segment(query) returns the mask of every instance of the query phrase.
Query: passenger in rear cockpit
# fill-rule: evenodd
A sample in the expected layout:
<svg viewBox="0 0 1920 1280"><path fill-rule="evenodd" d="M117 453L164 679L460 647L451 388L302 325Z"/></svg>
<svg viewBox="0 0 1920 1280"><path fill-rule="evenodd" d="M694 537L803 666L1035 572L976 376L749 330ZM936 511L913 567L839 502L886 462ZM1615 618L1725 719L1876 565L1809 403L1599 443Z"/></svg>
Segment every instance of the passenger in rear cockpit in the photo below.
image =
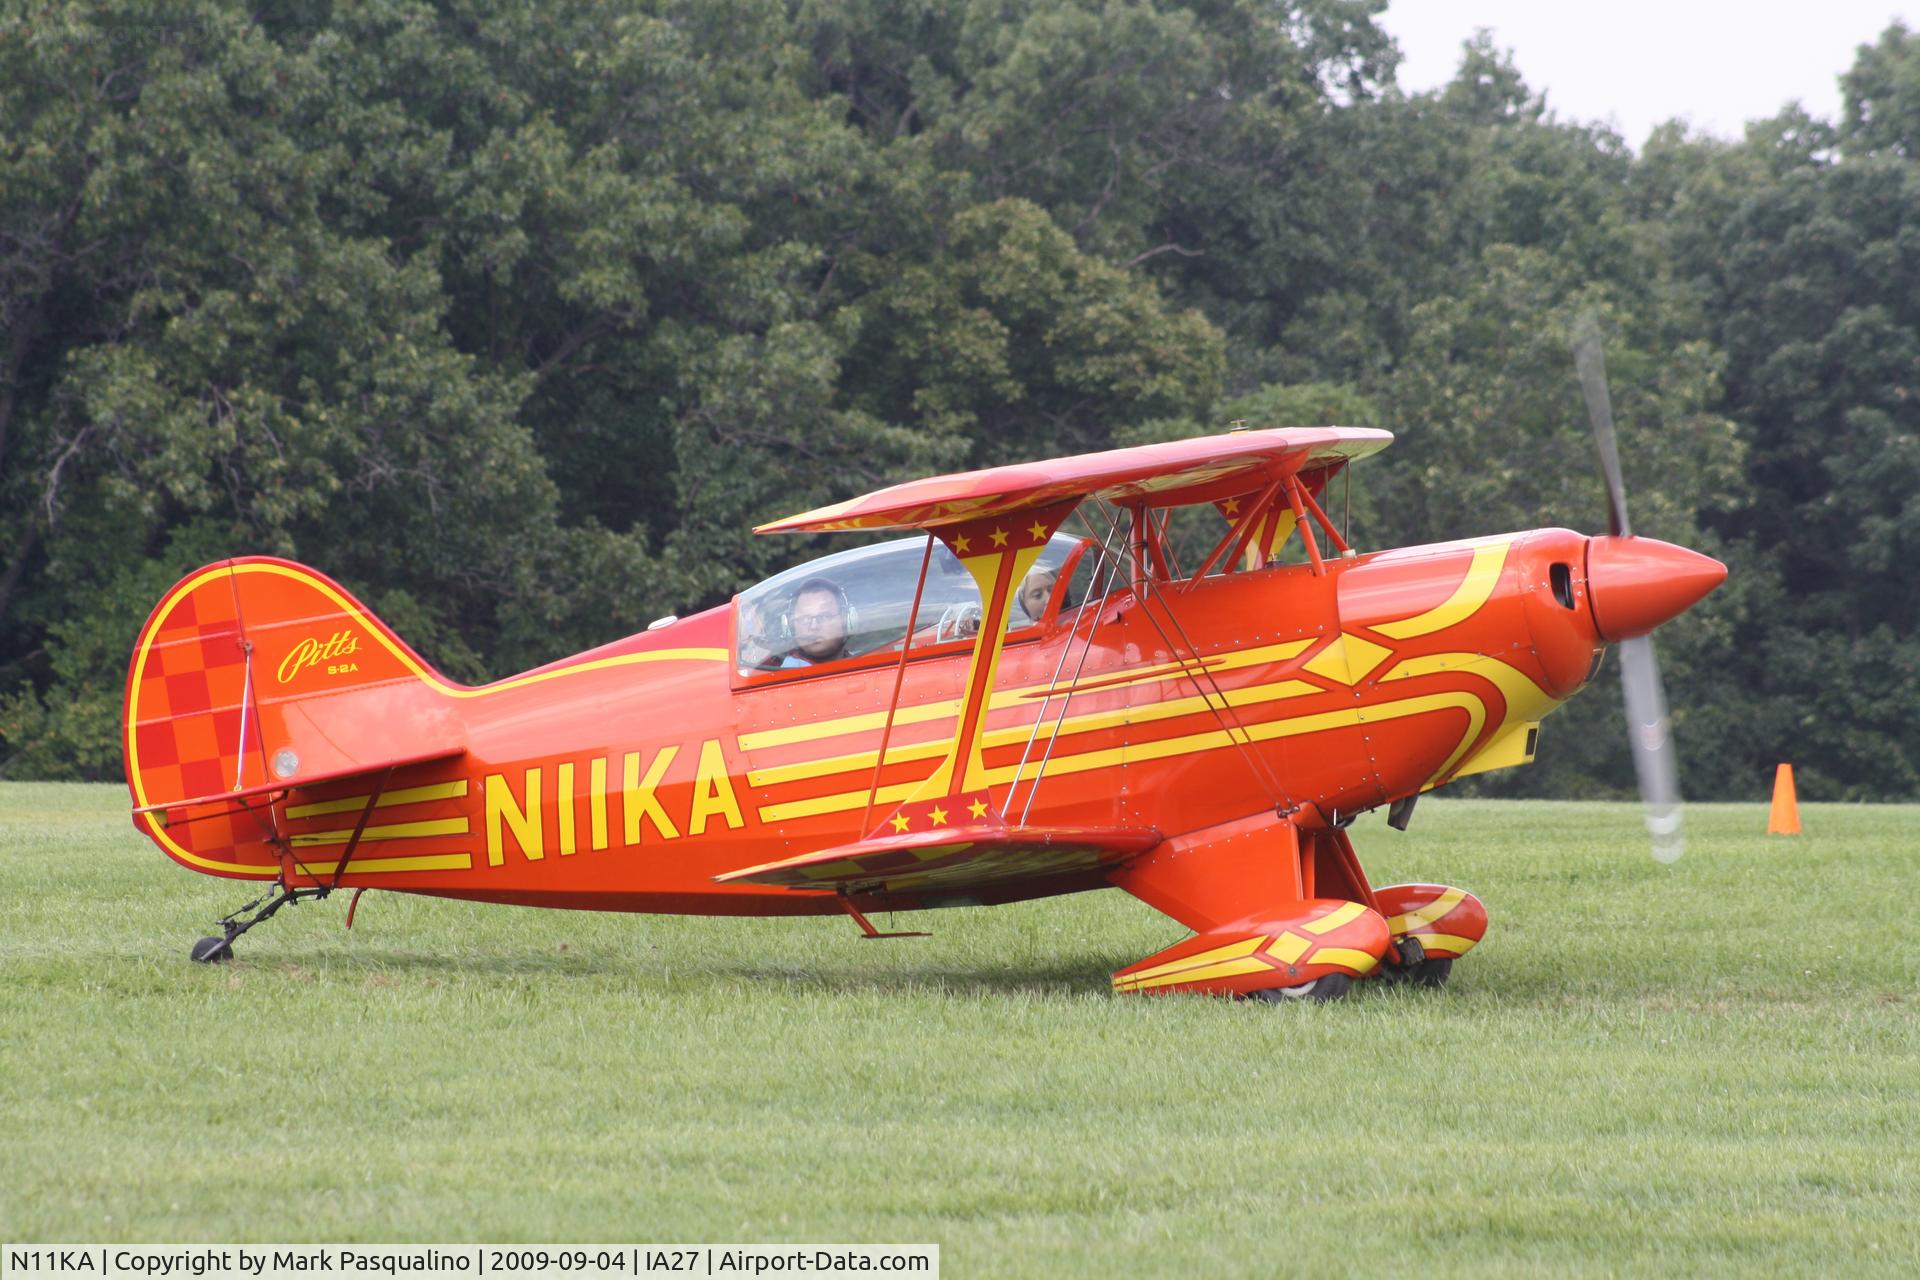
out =
<svg viewBox="0 0 1920 1280"><path fill-rule="evenodd" d="M1022 581L1016 597L1017 603L1024 612L1027 621L1038 622L1044 617L1053 594L1058 578L1058 568L1046 565L1035 565Z"/></svg>

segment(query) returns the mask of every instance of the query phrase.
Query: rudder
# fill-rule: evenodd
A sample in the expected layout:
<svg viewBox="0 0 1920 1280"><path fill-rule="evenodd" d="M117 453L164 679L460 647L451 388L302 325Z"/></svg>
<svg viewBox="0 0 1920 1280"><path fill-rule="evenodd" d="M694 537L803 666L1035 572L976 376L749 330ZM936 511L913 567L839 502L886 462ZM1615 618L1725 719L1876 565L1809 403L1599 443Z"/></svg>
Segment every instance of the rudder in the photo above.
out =
<svg viewBox="0 0 1920 1280"><path fill-rule="evenodd" d="M203 799L209 803L181 813L136 813L135 823L173 857L199 871L248 878L273 878L281 865L265 819L225 802L223 798L272 786L286 788L460 746L460 730L446 703L452 687L352 596L313 569L280 559L250 557L219 562L190 574L162 597L139 636L130 665L124 711L126 769L136 810Z"/></svg>

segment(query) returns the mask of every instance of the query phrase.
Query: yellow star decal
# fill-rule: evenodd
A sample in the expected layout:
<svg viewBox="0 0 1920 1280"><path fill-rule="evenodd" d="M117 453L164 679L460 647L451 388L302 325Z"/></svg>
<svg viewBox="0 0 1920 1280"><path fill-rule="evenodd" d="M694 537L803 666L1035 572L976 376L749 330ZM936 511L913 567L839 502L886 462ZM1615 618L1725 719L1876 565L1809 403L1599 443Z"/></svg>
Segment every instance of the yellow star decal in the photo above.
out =
<svg viewBox="0 0 1920 1280"><path fill-rule="evenodd" d="M970 550L970 539L964 535L958 535L953 540L954 549L957 554L964 555Z"/></svg>
<svg viewBox="0 0 1920 1280"><path fill-rule="evenodd" d="M929 817L934 826L938 827L946 824L948 815L945 809L938 807L934 807L930 812Z"/></svg>
<svg viewBox="0 0 1920 1280"><path fill-rule="evenodd" d="M1046 527L1041 523L1037 521L1029 526L1027 531L1032 535L1036 542L1042 542L1046 540L1047 534Z"/></svg>
<svg viewBox="0 0 1920 1280"><path fill-rule="evenodd" d="M996 528L992 532L990 536L992 542L994 546L998 547L1007 545L1008 535L1003 529Z"/></svg>
<svg viewBox="0 0 1920 1280"><path fill-rule="evenodd" d="M1240 504L1238 498L1229 499L1224 503L1223 510L1224 514L1231 516L1239 512Z"/></svg>
<svg viewBox="0 0 1920 1280"><path fill-rule="evenodd" d="M987 811L987 803L981 799L976 799L969 804L969 813L976 819L983 819Z"/></svg>
<svg viewBox="0 0 1920 1280"><path fill-rule="evenodd" d="M890 819L890 821L896 833L903 833L908 829L909 823L909 819L904 815L897 814Z"/></svg>

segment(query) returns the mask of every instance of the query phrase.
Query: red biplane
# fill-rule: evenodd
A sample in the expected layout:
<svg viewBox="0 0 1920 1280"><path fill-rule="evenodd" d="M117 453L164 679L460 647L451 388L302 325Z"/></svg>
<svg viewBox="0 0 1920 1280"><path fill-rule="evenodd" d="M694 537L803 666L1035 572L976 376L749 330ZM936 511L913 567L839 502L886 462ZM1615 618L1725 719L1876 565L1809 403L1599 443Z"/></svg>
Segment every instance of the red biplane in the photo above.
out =
<svg viewBox="0 0 1920 1280"><path fill-rule="evenodd" d="M1593 677L1604 645L1643 636L1723 580L1719 562L1624 529L1596 538L1557 528L1356 555L1322 506L1329 481L1391 440L1384 431L1328 428L1249 431L920 480L767 525L762 531L900 531L911 536L833 554L772 578L722 606L481 688L445 680L339 585L301 565L260 556L221 561L188 576L161 599L137 641L126 691L125 753L136 826L187 868L271 885L193 949L196 960L226 959L237 936L299 898L370 888L536 906L644 912L759 915L844 913L872 937L872 912L992 904L1118 885L1192 930L1194 935L1113 975L1117 991L1326 998L1371 975L1435 983L1483 935L1488 917L1472 893L1439 884L1371 885L1344 829L1357 813L1385 805L1402 827L1418 795L1458 777L1530 761L1541 719ZM1189 505L1219 512L1211 548L1184 570L1166 533L1168 511ZM1297 538L1305 559L1285 564L1279 552Z"/></svg>

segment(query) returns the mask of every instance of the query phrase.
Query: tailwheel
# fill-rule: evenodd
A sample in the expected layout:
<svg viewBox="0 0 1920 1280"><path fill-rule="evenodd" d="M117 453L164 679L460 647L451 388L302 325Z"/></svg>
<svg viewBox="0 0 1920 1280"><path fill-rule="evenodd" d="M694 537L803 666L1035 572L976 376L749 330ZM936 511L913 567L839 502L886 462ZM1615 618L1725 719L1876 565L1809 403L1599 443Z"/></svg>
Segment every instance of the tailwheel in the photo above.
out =
<svg viewBox="0 0 1920 1280"><path fill-rule="evenodd" d="M1282 1004L1302 1000L1315 1003L1324 1003L1346 998L1350 994L1352 981L1346 974L1334 973L1296 986L1262 989L1251 993L1251 997L1269 1003Z"/></svg>
<svg viewBox="0 0 1920 1280"><path fill-rule="evenodd" d="M234 958L233 944L242 934L269 919L285 906L310 898L326 898L335 886L288 887L281 881L272 890L218 921L225 935L220 937L210 936L199 939L190 949L190 959L196 963L213 963L229 961Z"/></svg>

